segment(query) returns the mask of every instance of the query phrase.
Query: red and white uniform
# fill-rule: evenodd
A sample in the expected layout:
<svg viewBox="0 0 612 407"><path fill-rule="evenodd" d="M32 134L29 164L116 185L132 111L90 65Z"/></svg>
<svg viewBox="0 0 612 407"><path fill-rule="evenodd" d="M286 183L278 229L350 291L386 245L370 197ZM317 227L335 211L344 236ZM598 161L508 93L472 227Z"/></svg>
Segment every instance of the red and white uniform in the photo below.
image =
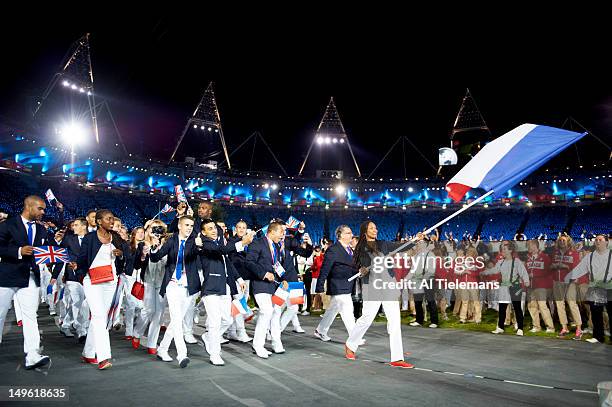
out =
<svg viewBox="0 0 612 407"><path fill-rule="evenodd" d="M525 264L527 270L530 278L532 289L553 289L553 275L550 268L552 262L550 258L547 254L541 252L536 255L529 255Z"/></svg>
<svg viewBox="0 0 612 407"><path fill-rule="evenodd" d="M560 263L565 264L568 268L552 268L554 281L564 282L566 275L570 273L576 266L579 262L580 258L579 253L571 249L564 253L557 249L553 253L552 263Z"/></svg>

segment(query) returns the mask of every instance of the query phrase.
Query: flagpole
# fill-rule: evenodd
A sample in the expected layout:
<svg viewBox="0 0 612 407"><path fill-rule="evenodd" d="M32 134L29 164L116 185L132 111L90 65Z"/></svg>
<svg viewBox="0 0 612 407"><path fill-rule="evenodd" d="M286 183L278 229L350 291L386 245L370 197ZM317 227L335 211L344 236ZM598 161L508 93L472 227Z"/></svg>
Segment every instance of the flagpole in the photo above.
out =
<svg viewBox="0 0 612 407"><path fill-rule="evenodd" d="M495 190L491 190L475 200L452 214L447 217L433 226L421 233L426 235L445 223L451 219L452 219L476 204L480 202L492 194ZM417 240L418 240L418 235L417 235L396 249L385 255L388 256L392 256ZM350 277L348 281L352 281L360 276L360 273L358 273Z"/></svg>

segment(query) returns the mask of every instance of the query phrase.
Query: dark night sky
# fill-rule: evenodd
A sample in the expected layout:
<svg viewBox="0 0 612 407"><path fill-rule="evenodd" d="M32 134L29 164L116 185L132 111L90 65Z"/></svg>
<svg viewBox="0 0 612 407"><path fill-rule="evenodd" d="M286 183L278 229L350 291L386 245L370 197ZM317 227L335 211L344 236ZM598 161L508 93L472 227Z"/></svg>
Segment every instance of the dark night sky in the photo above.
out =
<svg viewBox="0 0 612 407"><path fill-rule="evenodd" d="M274 27L253 20L235 21L231 25L211 24L205 16L186 19L168 14L161 18L138 14L109 17L94 21L50 19L45 22L32 22L26 35L15 35L15 27L3 25L0 30L4 66L0 87L0 122L24 122L29 104L44 88L71 43L87 31L92 33L91 42L96 91L110 102L129 151L138 152L143 139L145 152L162 159L167 157L208 82L213 79L224 130L230 151L255 130L261 131L291 175L296 173L330 96L334 98L364 173L368 173L399 135L406 135L435 162L438 147L449 145L448 136L465 89L469 87L494 135L499 135L525 122L559 126L570 114L611 145L612 89L609 64L593 59L592 42L565 32L562 28L534 37L517 35L486 43L487 31L464 32L455 27L442 36L429 30L411 30L391 22L382 30L366 24L353 31L346 31L325 20L318 25L298 24L288 20ZM604 149L592 140L583 140L578 148L583 160L608 158ZM411 172L429 173L419 158L409 162Z"/></svg>

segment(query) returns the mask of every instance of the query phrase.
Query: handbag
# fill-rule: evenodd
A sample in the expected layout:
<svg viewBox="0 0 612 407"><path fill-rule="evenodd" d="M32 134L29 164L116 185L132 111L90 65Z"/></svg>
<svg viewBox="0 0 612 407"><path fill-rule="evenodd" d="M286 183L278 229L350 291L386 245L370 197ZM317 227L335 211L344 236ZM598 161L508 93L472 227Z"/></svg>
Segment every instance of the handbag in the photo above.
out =
<svg viewBox="0 0 612 407"><path fill-rule="evenodd" d="M143 300L144 296L144 284L138 281L135 281L132 287L131 294L136 298L139 300Z"/></svg>
<svg viewBox="0 0 612 407"><path fill-rule="evenodd" d="M92 284L98 284L114 280L112 269L112 265L105 265L89 269L89 276Z"/></svg>
<svg viewBox="0 0 612 407"><path fill-rule="evenodd" d="M514 283L513 280L513 275L515 259L514 257L512 260L511 268L510 281L511 285L509 287L509 291L511 298L512 301L520 301L522 296L523 290L523 288L518 278Z"/></svg>

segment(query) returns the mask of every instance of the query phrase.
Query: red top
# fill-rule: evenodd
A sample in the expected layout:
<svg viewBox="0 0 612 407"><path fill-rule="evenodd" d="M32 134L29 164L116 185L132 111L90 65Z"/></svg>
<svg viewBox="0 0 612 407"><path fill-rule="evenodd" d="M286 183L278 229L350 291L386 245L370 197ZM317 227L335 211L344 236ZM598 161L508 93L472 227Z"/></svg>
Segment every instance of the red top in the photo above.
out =
<svg viewBox="0 0 612 407"><path fill-rule="evenodd" d="M320 274L320 270L323 262L324 254L322 254L318 256L313 258L313 263L311 267L312 277L313 278L318 278Z"/></svg>
<svg viewBox="0 0 612 407"><path fill-rule="evenodd" d="M525 264L527 270L529 275L531 288L537 289L540 288L549 289L553 287L553 274L550 268L552 262L550 258L547 254L541 252L535 256L529 255Z"/></svg>
<svg viewBox="0 0 612 407"><path fill-rule="evenodd" d="M566 268L556 268L551 265L551 268L553 272L553 280L563 282L565 278L574 268L578 264L580 259L578 252L573 250L569 250L563 255L557 248L554 252L552 259L552 263L561 263L567 266Z"/></svg>

